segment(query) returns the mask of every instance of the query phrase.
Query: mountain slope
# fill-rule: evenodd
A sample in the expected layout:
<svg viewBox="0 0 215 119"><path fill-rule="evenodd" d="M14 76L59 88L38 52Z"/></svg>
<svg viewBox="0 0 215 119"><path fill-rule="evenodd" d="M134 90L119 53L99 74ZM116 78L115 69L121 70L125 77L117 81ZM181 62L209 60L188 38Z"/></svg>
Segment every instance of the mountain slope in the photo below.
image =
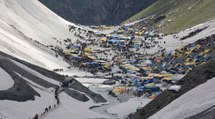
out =
<svg viewBox="0 0 215 119"><path fill-rule="evenodd" d="M59 47L63 46L57 41L62 41L65 39L70 38L72 41L78 39L74 35L74 33L69 32L68 25L72 25L78 27L72 23L70 23L58 16L38 1L36 0L0 0L0 50L6 53L39 66L47 69L52 70L56 68L61 68L66 69L69 65L60 57L57 58L54 51L52 51L50 46ZM84 75L86 74L81 72L78 74ZM71 75L75 75L74 73Z"/></svg>
<svg viewBox="0 0 215 119"><path fill-rule="evenodd" d="M205 82L207 82L207 87L213 90L212 85L212 87L208 85L209 83L214 81L214 79L211 81L212 78L215 77L215 67L214 63L215 59L212 60L206 64L198 67L194 70L190 72L185 76L176 84L181 85L182 85L182 89L178 92L174 92L172 91L166 90L160 95L155 99L148 104L147 105L132 116L131 119L147 119L150 117L153 119L161 118L161 117L166 119L179 118L178 115L183 116L183 115L187 118L190 116L194 115L214 105L208 105L205 103L211 104L209 100L209 102L205 102L204 105L199 105L199 108L196 104L196 107L198 107L198 111L197 109L191 106L185 107L187 106L186 104L190 103L190 100L185 100L190 96L191 96L190 92L196 91L195 89L199 90L199 87L205 87ZM181 107L176 104L176 102L181 101L183 100L185 101L181 104ZM205 94L206 97L202 96L199 97L199 100L203 100L207 98ZM186 108L188 112L193 112L192 114L185 111ZM169 110L167 111L166 109L170 109L171 108L171 114ZM196 92L192 94L196 96ZM205 89L202 89L202 91L206 91ZM194 105L197 102L193 102ZM214 92L209 91L207 91L212 93ZM189 98L195 98L193 97L195 96L191 97ZM181 108L175 108L176 107L180 107ZM172 109L171 107L175 106ZM164 115L164 110L165 110L165 114ZM186 113L186 115L184 114L182 113ZM197 93L197 94L201 95L198 93ZM206 81L209 80L208 82ZM211 96L210 99L211 101Z"/></svg>
<svg viewBox="0 0 215 119"><path fill-rule="evenodd" d="M66 69L69 65L59 56L57 57L51 46L62 48L64 44L58 43L68 38L73 41L77 39L74 35L74 33L69 32L69 25L80 28L80 26L77 26L62 19L36 0L0 0L0 75L1 73L0 82L0 118L7 119L25 119L35 117L39 114L39 118L53 119L57 119L61 118L66 119L70 119L71 117L83 119L90 118L106 118L106 116L94 112L89 109L91 106L100 105L96 103L103 103L107 101L101 96L91 91L72 77L66 77L48 70L52 70L56 68L61 68ZM71 75L87 75L86 73L76 69L72 69ZM59 83L72 81L72 86L64 87Z"/></svg>
<svg viewBox="0 0 215 119"><path fill-rule="evenodd" d="M0 118L10 118L17 119L33 117L35 113L36 114L42 113L43 110L50 105L54 108L57 104L55 97L54 89L57 87L60 82L67 80L64 76L56 74L55 73L36 66L8 55L0 52L0 74L9 75L4 79L0 78L2 84L6 84L11 82L15 83L11 86L0 90ZM63 92L59 94L60 105L58 105L59 111L54 113L55 117L47 117L47 119L57 119L62 118L62 114L69 117L63 117L65 119L70 119L71 114L75 117L84 119L88 117L103 117L102 115L92 112L88 108L97 104L93 102L105 102L105 99L99 95L94 93L74 79L74 86L71 85L68 89ZM79 116L84 110L87 114ZM65 108L69 108L71 110L65 110ZM75 106L77 108L70 108Z"/></svg>
<svg viewBox="0 0 215 119"><path fill-rule="evenodd" d="M215 16L213 13L215 12L214 8L215 6L215 1L211 0L165 0L159 0L150 6L132 17L125 22L132 21L145 17L146 17L150 15L165 15L167 16L166 21L170 19L172 22L170 23L166 22L161 29L163 32L167 33L178 32L185 29L196 25L210 20L214 18Z"/></svg>
<svg viewBox="0 0 215 119"><path fill-rule="evenodd" d="M171 103L167 106L151 117L148 119L158 119L156 118L163 119L184 119L201 112L211 107L213 107L215 102L214 95L215 87L214 89L215 78L213 78L211 79L205 83L193 89L182 96ZM207 119L214 119L212 118L204 118ZM178 108L175 108L176 107Z"/></svg>
<svg viewBox="0 0 215 119"><path fill-rule="evenodd" d="M99 25L103 24L110 25L115 25L121 23L121 22L142 10L144 8L155 2L157 0L51 0L53 1L47 0L40 0L42 3L59 15L68 20L76 23L80 23L86 25Z"/></svg>

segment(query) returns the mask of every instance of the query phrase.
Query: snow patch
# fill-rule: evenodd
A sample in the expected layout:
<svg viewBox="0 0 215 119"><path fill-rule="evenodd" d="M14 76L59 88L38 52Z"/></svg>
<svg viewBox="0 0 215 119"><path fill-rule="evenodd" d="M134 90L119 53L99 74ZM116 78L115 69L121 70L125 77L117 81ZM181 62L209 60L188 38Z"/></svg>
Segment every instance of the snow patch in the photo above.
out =
<svg viewBox="0 0 215 119"><path fill-rule="evenodd" d="M0 68L0 83L1 81L0 86L0 90L6 90L10 88L14 85L14 82L12 78L4 69Z"/></svg>
<svg viewBox="0 0 215 119"><path fill-rule="evenodd" d="M213 79L207 81L206 83L202 84L186 93L172 102L161 110L149 118L150 119L183 119L191 116L201 112L209 108L215 104L215 98L214 94L215 90L214 83L215 85L215 78L211 78Z"/></svg>

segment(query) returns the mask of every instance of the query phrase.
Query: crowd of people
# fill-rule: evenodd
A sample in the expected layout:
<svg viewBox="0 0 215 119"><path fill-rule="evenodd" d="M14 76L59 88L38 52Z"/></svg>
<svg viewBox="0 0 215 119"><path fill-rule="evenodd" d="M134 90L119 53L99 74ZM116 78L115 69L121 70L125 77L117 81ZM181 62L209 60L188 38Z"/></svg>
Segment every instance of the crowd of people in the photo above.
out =
<svg viewBox="0 0 215 119"><path fill-rule="evenodd" d="M96 33L96 32L75 27L76 26L69 26L69 31L75 34L78 40L70 39L66 39L59 43L64 45L64 48L57 46L52 46L52 50L56 52L56 56L61 55L71 66L67 68L77 67L81 70L88 71L95 75L100 74L107 76L111 76L115 80L120 83L116 86L115 86L111 94L115 94L116 95L127 91L128 87L134 87L134 95L139 96L143 95L150 98L154 98L159 95L161 91L169 86L174 84L179 79L174 76L177 75L183 75L190 71L197 66L205 64L209 60L213 57L214 47L214 35L203 39L201 39L184 47L182 47L170 52L165 49L161 44L166 44L166 41L161 38L165 35L160 35L156 29L149 25L155 21L149 18L138 22L133 24L124 25L117 30L109 34ZM207 29L207 27L202 29L198 29L187 36L182 38L184 40L195 35L203 30ZM146 50L153 48L158 47L159 51L151 55ZM55 71L63 71L60 69L55 69ZM178 35L173 37L178 39Z"/></svg>
<svg viewBox="0 0 215 119"><path fill-rule="evenodd" d="M41 118L45 116L50 112L59 106L60 104L59 94L64 90L69 87L69 86L74 84L74 79L72 79L70 80L61 82L60 85L61 86L57 86L54 91L54 97L56 101L56 104L50 105L44 109L42 113L40 114L35 114L35 115L32 119L37 119ZM28 118L30 119L32 118Z"/></svg>

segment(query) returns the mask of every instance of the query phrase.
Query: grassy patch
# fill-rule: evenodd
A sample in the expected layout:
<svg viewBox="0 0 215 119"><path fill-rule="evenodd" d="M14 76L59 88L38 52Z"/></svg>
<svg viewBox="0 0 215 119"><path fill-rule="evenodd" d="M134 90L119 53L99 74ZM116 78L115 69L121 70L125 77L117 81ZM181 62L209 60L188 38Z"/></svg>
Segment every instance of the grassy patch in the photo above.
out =
<svg viewBox="0 0 215 119"><path fill-rule="evenodd" d="M215 18L215 0L158 0L157 2L145 9L139 13L135 15L129 19L124 22L129 22L148 16L152 14L165 14L167 15L167 19L170 19L174 22L170 23L167 23L166 26L161 29L162 32L167 33L177 32L196 25L207 21Z"/></svg>

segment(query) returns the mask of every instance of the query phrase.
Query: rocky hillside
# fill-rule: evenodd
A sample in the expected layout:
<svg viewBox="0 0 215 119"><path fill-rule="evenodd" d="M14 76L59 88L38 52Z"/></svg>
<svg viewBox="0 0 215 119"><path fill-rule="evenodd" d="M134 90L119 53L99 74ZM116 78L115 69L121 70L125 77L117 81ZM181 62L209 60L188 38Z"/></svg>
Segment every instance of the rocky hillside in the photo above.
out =
<svg viewBox="0 0 215 119"><path fill-rule="evenodd" d="M103 24L110 25L116 25L129 18L140 11L153 3L158 0L51 0L53 1L47 0L38 0L41 2L49 8L60 16L68 20L69 21L86 25L99 25Z"/></svg>

